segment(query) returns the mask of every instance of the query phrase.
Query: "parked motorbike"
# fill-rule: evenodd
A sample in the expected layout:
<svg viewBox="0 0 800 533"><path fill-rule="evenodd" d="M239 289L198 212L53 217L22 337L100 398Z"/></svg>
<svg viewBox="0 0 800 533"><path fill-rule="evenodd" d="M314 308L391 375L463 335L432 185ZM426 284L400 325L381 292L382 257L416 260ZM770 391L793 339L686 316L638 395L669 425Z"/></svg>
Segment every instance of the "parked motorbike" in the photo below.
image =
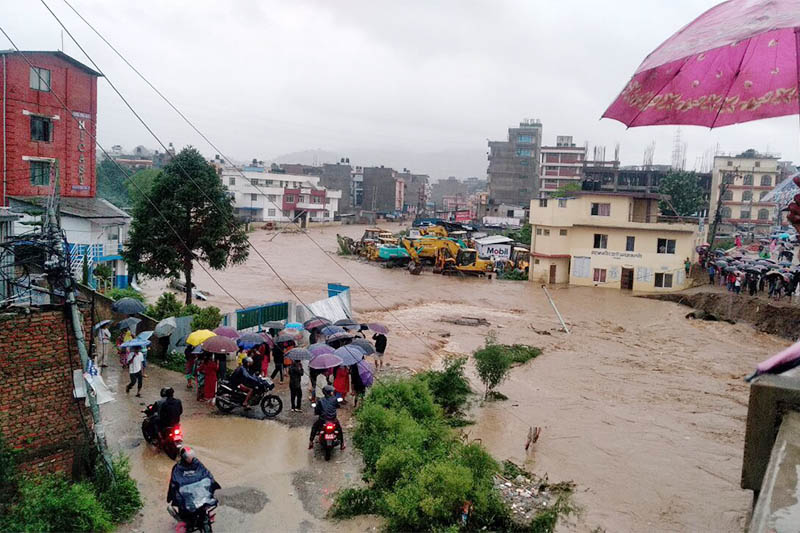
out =
<svg viewBox="0 0 800 533"><path fill-rule="evenodd" d="M215 520L215 510L218 503L208 503L191 513L185 511L181 513L177 506L171 505L167 507L168 512L178 523L175 529L176 533L190 533L195 531L199 531L203 533L212 533L213 530L212 525Z"/></svg>
<svg viewBox="0 0 800 533"><path fill-rule="evenodd" d="M152 403L145 408L142 412L145 416L142 425L142 433L144 438L148 443L165 452L169 458L175 460L183 444L183 437L181 428L179 424L165 429L163 433L158 432L158 408L157 403Z"/></svg>
<svg viewBox="0 0 800 533"><path fill-rule="evenodd" d="M267 418L274 418L281 412L283 407L281 398L276 395L268 393L274 389L274 384L269 378L261 378L259 385L256 386L250 400L250 406L260 404L261 410ZM244 407L244 402L247 394L237 388L239 387L231 386L227 380L223 380L218 383L215 399L215 403L220 412L227 413L238 407Z"/></svg>

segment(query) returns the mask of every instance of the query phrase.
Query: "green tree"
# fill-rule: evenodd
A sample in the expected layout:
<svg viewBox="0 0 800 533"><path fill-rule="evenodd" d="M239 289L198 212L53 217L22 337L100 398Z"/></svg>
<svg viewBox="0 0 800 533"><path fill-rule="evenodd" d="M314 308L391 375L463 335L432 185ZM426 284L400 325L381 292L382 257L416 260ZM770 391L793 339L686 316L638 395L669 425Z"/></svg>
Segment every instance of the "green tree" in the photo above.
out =
<svg viewBox="0 0 800 533"><path fill-rule="evenodd" d="M133 204L142 199L143 194L149 196L153 186L161 173L161 171L156 169L145 169L139 171L134 174L127 180L126 185L127 194Z"/></svg>
<svg viewBox="0 0 800 533"><path fill-rule="evenodd" d="M156 301L154 305L148 306L146 314L152 318L159 320L173 316L180 316L182 305L177 298L172 292L164 292Z"/></svg>
<svg viewBox="0 0 800 533"><path fill-rule="evenodd" d="M135 202L129 238L122 255L137 273L156 278L176 278L183 273L187 288L185 304L191 303L193 261L202 261L213 269L220 270L230 265L243 263L248 255L247 237L241 225L234 221L232 201L215 170L196 149L187 146L155 178L148 200L142 197Z"/></svg>
<svg viewBox="0 0 800 533"><path fill-rule="evenodd" d="M119 207L128 207L130 204L130 199L128 195L128 190L125 183L126 179L126 172L122 169L112 160L105 158L97 165L97 195L105 199Z"/></svg>
<svg viewBox="0 0 800 533"><path fill-rule="evenodd" d="M551 195L552 198L556 198L567 197L571 195L571 193L581 190L581 185L578 183L567 183L559 188L554 192Z"/></svg>
<svg viewBox="0 0 800 533"><path fill-rule="evenodd" d="M202 308L198 313L194 314L191 324L191 329L194 331L201 329L207 329L212 330L218 327L222 320L220 309L214 306L209 306L211 307Z"/></svg>
<svg viewBox="0 0 800 533"><path fill-rule="evenodd" d="M693 172L674 171L668 174L660 182L659 193L670 197L668 202L663 200L658 204L662 213L668 216L691 216L702 210L705 206L703 190L700 185L698 176Z"/></svg>
<svg viewBox="0 0 800 533"><path fill-rule="evenodd" d="M494 335L490 332L486 340L485 347L474 352L473 357L478 375L485 387L484 399L488 398L496 386L506 379L510 370L513 360L508 351L507 346L496 344Z"/></svg>

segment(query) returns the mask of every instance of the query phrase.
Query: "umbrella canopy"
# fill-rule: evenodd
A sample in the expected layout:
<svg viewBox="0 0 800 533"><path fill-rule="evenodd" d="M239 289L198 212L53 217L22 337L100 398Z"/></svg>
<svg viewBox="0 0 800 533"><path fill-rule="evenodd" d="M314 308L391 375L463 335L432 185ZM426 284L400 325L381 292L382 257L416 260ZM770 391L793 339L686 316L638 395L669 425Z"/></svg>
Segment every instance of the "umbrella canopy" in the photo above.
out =
<svg viewBox="0 0 800 533"><path fill-rule="evenodd" d="M328 336L346 331L342 327L333 325L329 325L321 328L320 331L323 335Z"/></svg>
<svg viewBox="0 0 800 533"><path fill-rule="evenodd" d="M148 340L151 338L154 333L154 331L144 331L139 333L136 337L137 339L146 340L150 341Z"/></svg>
<svg viewBox="0 0 800 533"><path fill-rule="evenodd" d="M238 339L240 335L238 331L231 327L225 326L219 326L212 331L218 336L222 336L233 339Z"/></svg>
<svg viewBox="0 0 800 533"><path fill-rule="evenodd" d="M796 0L774 0L767 2L754 2L750 0L732 0L715 6L680 30L647 56L617 99L602 116L618 120L630 127L660 124L685 124L715 127L798 113L798 38L794 28L800 28L800 3Z"/></svg>
<svg viewBox="0 0 800 533"><path fill-rule="evenodd" d="M114 302L111 307L113 311L122 314L131 315L144 312L146 308L142 302L134 298L129 297L125 297Z"/></svg>
<svg viewBox="0 0 800 533"><path fill-rule="evenodd" d="M216 335L204 340L200 346L205 351L213 353L232 353L238 351L238 346L234 340L220 335Z"/></svg>
<svg viewBox="0 0 800 533"><path fill-rule="evenodd" d="M303 324L302 324L298 322L287 322L284 329L288 329L303 330Z"/></svg>
<svg viewBox="0 0 800 533"><path fill-rule="evenodd" d="M94 325L93 330L96 331L109 324L113 321L110 320L103 320Z"/></svg>
<svg viewBox="0 0 800 533"><path fill-rule="evenodd" d="M374 379L374 374L375 372L373 366L366 360L362 360L357 363L357 368L360 377L364 386L369 387L373 385Z"/></svg>
<svg viewBox="0 0 800 533"><path fill-rule="evenodd" d="M120 347L124 348L145 347L150 345L150 341L142 339L136 338L121 344Z"/></svg>
<svg viewBox="0 0 800 533"><path fill-rule="evenodd" d="M123 320L117 323L117 327L121 329L130 329L133 334L135 334L138 325L142 320L137 318L131 317L128 318Z"/></svg>
<svg viewBox="0 0 800 533"><path fill-rule="evenodd" d="M334 325L341 326L341 327L348 326L358 326L360 325L351 319L341 319L334 322Z"/></svg>
<svg viewBox="0 0 800 533"><path fill-rule="evenodd" d="M299 341L303 339L302 324L301 329L287 328L280 332L280 336L288 336L292 337L295 341Z"/></svg>
<svg viewBox="0 0 800 533"><path fill-rule="evenodd" d="M316 343L308 346L308 351L312 353L315 356L321 355L327 353L334 353L335 349L325 343Z"/></svg>
<svg viewBox="0 0 800 533"><path fill-rule="evenodd" d="M249 349L262 344L267 344L271 347L275 345L270 336L255 332L250 332L242 335L237 341L239 346L245 349Z"/></svg>
<svg viewBox="0 0 800 533"><path fill-rule="evenodd" d="M323 317L319 317L315 316L310 319L305 321L303 324L304 329L310 331L314 329L323 327L331 324L330 320Z"/></svg>
<svg viewBox="0 0 800 533"><path fill-rule="evenodd" d="M170 336L177 328L177 323L175 317L169 317L160 321L156 326L154 330L154 334L158 337L163 337Z"/></svg>
<svg viewBox="0 0 800 533"><path fill-rule="evenodd" d="M290 350L285 355L294 361L310 360L314 358L314 356L308 349L295 347Z"/></svg>
<svg viewBox="0 0 800 533"><path fill-rule="evenodd" d="M792 266L792 262L787 261L783 261L779 263L780 266L785 267L790 267Z"/></svg>
<svg viewBox="0 0 800 533"><path fill-rule="evenodd" d="M365 339L361 338L357 338L352 341L350 345L356 346L364 351L365 355L370 355L376 352L375 348L371 342Z"/></svg>
<svg viewBox="0 0 800 533"><path fill-rule="evenodd" d="M267 329L273 329L280 330L285 328L283 327L285 327L283 323L279 321L269 321L261 325L263 327Z"/></svg>
<svg viewBox="0 0 800 533"><path fill-rule="evenodd" d="M342 365L349 366L355 364L362 360L364 357L364 352L362 349L352 345L347 345L336 349L334 354L342 359Z"/></svg>
<svg viewBox="0 0 800 533"><path fill-rule="evenodd" d="M274 340L275 343L280 344L288 343L289 342L296 343L297 341L295 337L291 335L287 335L282 333L281 334L277 336Z"/></svg>
<svg viewBox="0 0 800 533"><path fill-rule="evenodd" d="M351 339L352 335L345 331L335 333L331 335L327 336L326 341L327 343L336 342L346 339Z"/></svg>
<svg viewBox="0 0 800 533"><path fill-rule="evenodd" d="M385 325L378 323L370 323L366 325L369 327L367 328L374 332L384 334L384 335L389 333L389 329Z"/></svg>
<svg viewBox="0 0 800 533"><path fill-rule="evenodd" d="M749 381L759 375L766 373L780 373L800 365L800 342L798 342L758 364L754 373L746 378Z"/></svg>
<svg viewBox="0 0 800 533"><path fill-rule="evenodd" d="M309 363L309 368L320 369L324 369L333 368L342 365L342 359L334 354L323 354L313 358Z"/></svg>
<svg viewBox="0 0 800 533"><path fill-rule="evenodd" d="M185 343L194 346L200 345L208 339L212 337L216 336L212 331L208 330L197 330L189 335L186 339Z"/></svg>

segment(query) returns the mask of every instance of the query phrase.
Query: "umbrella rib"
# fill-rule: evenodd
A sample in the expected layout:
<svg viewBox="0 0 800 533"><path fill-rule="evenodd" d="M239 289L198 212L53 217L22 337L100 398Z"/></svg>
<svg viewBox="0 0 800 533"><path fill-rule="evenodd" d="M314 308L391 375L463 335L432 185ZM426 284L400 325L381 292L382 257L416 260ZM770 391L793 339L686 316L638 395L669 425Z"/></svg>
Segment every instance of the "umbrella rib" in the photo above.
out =
<svg viewBox="0 0 800 533"><path fill-rule="evenodd" d="M660 90L654 92L653 95L646 103L626 125L627 130L634 126L633 124L643 112L647 109L649 105L661 92L661 91L679 75L684 67L688 62L688 57L684 58L683 62L680 67L676 70L675 74L664 83L659 89ZM605 117L605 113L603 116Z"/></svg>
<svg viewBox="0 0 800 533"><path fill-rule="evenodd" d="M720 105L709 129L713 129L714 128L728 96L734 84L738 79L743 63L751 44L753 39L749 39L740 59L739 64L733 77L731 78L731 82L722 99Z"/></svg>

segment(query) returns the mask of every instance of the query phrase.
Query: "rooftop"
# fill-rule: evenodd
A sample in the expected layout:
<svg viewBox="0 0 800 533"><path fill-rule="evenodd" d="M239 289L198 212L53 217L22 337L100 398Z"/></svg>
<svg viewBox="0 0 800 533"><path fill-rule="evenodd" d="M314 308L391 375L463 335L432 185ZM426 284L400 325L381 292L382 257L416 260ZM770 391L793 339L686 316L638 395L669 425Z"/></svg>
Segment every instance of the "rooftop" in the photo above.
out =
<svg viewBox="0 0 800 533"><path fill-rule="evenodd" d="M99 198L62 197L59 201L61 214L90 219L113 218L131 218L129 214L103 199ZM9 196L10 199L20 203L28 204L43 209L46 205L48 197L31 197Z"/></svg>
<svg viewBox="0 0 800 533"><path fill-rule="evenodd" d="M623 191L616 192L612 191L585 191L581 190L568 193L571 196L605 196L626 197L630 197L640 199L662 200L665 195L656 193L651 193L632 191L627 192Z"/></svg>
<svg viewBox="0 0 800 533"><path fill-rule="evenodd" d="M26 57L39 54L51 55L59 58L85 71L90 74L99 77L103 77L102 73L98 72L61 51L45 51L23 50L18 51L16 50L6 49L8 50L0 50L0 55L22 55Z"/></svg>

